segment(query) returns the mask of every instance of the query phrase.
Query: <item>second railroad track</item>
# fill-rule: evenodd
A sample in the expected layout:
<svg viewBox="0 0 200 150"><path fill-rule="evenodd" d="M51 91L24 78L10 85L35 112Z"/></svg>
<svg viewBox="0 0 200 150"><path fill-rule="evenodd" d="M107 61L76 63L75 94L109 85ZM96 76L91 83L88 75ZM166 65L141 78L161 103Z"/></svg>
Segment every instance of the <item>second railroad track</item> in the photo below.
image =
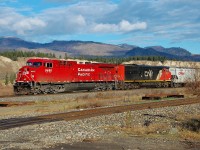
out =
<svg viewBox="0 0 200 150"><path fill-rule="evenodd" d="M67 121L73 120L80 119L88 118L103 115L107 115L116 113L120 113L128 111L133 111L147 109L152 109L156 108L167 107L183 105L187 105L191 104L200 103L200 100L197 98L187 98L189 99L169 100L162 101L156 102L152 102L139 104L135 104L122 106L108 107L91 109L75 111L63 113L54 114L39 116L35 117L21 118L16 118L6 119L0 120L0 130L3 130L28 125L45 123L49 122L60 121L64 120Z"/></svg>

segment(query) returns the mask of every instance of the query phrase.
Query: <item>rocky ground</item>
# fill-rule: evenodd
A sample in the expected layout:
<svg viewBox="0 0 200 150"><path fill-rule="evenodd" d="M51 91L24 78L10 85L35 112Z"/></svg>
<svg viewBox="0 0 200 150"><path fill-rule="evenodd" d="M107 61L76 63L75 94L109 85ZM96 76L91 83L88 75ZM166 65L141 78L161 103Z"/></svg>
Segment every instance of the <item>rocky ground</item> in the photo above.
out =
<svg viewBox="0 0 200 150"><path fill-rule="evenodd" d="M183 134L184 129L183 122L193 118L200 119L200 104L194 104L192 105L171 107L148 110L144 110L128 112L96 117L81 120L67 121L61 121L57 122L32 125L0 131L0 149L7 149L17 150L22 149L43 149L47 150L64 149L71 149L75 150L86 149L91 149L104 150L102 149L131 150L162 149L176 150L178 149L182 150L187 149L195 150L200 149L200 138L198 138L199 132L190 132L187 134Z"/></svg>
<svg viewBox="0 0 200 150"><path fill-rule="evenodd" d="M14 117L26 117L42 115L46 114L57 113L75 110L98 107L115 106L133 104L138 103L151 102L149 101L142 101L142 96L150 94L175 94L173 95L179 94L183 94L187 97L191 97L191 95L185 94L186 89L182 88L175 88L177 89L169 88L162 88L158 89L139 89L123 91L122 90L118 91L91 92L79 92L63 93L57 94L41 95L37 95L31 96L33 95L26 96L28 95L13 97L1 97L0 102L34 102L34 105L26 105L19 107L0 107L0 119L4 119Z"/></svg>
<svg viewBox="0 0 200 150"><path fill-rule="evenodd" d="M194 104L192 105L180 106L136 111L120 113L89 118L80 120L68 121L62 121L32 125L5 130L0 130L0 149L7 150L31 149L58 150L62 149L77 150L85 149L98 150L144 150L148 149L169 150L186 149L195 150L200 149L200 104ZM118 91L96 92L90 93L86 92L51 95L25 96L20 97L0 98L0 101L5 101L9 99L9 101L35 101L35 105L26 106L8 107L0 108L0 119L19 117L25 117L36 116L45 114L69 111L76 109L77 110L98 106L108 106L123 105L135 103L140 103L147 102L140 99L146 94L165 94L169 93L174 94L183 94L187 97L191 97L191 94L187 94L186 89L181 88L173 89L167 88L169 89L141 89L125 91Z"/></svg>

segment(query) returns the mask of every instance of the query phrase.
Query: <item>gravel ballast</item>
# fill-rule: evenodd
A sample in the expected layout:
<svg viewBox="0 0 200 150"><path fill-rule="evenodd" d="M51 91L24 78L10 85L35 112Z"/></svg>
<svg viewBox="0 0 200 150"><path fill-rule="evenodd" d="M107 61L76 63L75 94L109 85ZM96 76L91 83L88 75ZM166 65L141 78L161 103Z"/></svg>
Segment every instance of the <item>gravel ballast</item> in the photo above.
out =
<svg viewBox="0 0 200 150"><path fill-rule="evenodd" d="M125 113L120 113L109 115L94 117L86 119L81 120L67 121L62 121L50 123L46 123L37 125L32 125L0 131L0 149L31 149L54 148L54 146L61 144L71 144L84 141L91 139L99 141L110 141L107 139L120 139L120 137L124 137L124 133L120 130L110 130L109 127L122 127L126 126L126 119L128 114L130 117L130 112L123 112ZM191 105L170 107L154 109L135 111L131 111L131 121L133 126L138 125L143 125L147 121L152 122L165 123L171 126L177 121L172 118L176 118L176 116L181 114L188 115L200 115L200 104L193 104ZM179 142L175 144L180 144L181 148L185 145L182 145ZM129 145L124 146L129 150ZM171 143L176 142L172 140ZM165 149L172 148L173 147L169 147ZM161 142L166 141L165 139ZM153 142L157 142L156 140Z"/></svg>

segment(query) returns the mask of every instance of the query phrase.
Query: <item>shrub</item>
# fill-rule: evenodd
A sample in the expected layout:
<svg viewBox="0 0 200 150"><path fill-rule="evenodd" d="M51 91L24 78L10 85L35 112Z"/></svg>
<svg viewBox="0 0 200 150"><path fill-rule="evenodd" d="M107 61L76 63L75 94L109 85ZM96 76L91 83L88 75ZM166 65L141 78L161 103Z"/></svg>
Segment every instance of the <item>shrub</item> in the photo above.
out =
<svg viewBox="0 0 200 150"><path fill-rule="evenodd" d="M200 74L200 70L198 70L199 72L196 72L195 76L194 74L194 80L192 81L187 82L186 84L186 88L188 92L194 95L200 96Z"/></svg>
<svg viewBox="0 0 200 150"><path fill-rule="evenodd" d="M200 119L191 119L182 123L182 127L188 130L195 132L200 132Z"/></svg>

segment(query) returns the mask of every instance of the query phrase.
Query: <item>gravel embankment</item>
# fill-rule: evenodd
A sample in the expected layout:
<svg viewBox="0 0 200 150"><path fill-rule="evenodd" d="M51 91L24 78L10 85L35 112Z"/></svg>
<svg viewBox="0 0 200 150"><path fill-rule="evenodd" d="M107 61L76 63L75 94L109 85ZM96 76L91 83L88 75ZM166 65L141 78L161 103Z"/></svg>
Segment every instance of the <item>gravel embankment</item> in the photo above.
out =
<svg viewBox="0 0 200 150"><path fill-rule="evenodd" d="M130 118L130 116L127 112L125 113L121 113L103 116L89 118L87 119L71 121L65 122L67 121L62 121L50 123L46 123L38 125L33 125L16 128L5 130L0 131L0 149L39 149L52 147L56 145L56 144L67 143L71 144L77 142L81 142L87 139L91 139L106 140L111 139L116 137L118 138L124 136L123 132L119 130L111 130L108 128L121 127L126 126L126 119L128 114ZM200 104L191 104L193 105L180 106L163 108L148 110L135 111L131 112L132 125L143 125L146 121L153 122L165 123L174 128L176 121L172 118L174 118L178 115L200 115ZM170 144L166 149L172 148L173 144L173 139ZM154 144L159 147L155 140L154 143L148 143L150 144ZM125 149L129 149L131 147L127 144ZM180 143L179 148L183 148Z"/></svg>
<svg viewBox="0 0 200 150"><path fill-rule="evenodd" d="M171 88L167 88L167 89L162 88L160 89L141 89L122 91L117 91L95 92L83 92L67 93L51 95L44 95L28 96L10 97L4 98L0 98L0 102L7 102L5 101L14 102L35 102L35 104L33 105L28 105L13 107L2 107L0 110L0 119L15 118L38 116L57 113L70 111L77 110L79 110L75 108L85 108L84 106L85 104L88 108L93 107L93 103L95 108L97 106L95 105L103 107L112 106L126 105L130 104L143 102L141 99L143 95L150 94L164 94L168 93L173 94L180 94L184 93L185 89L181 88L177 88L175 89Z"/></svg>
<svg viewBox="0 0 200 150"><path fill-rule="evenodd" d="M110 95L114 97L120 96L120 98L123 94L125 98L126 97L133 95L138 95L143 96L146 94L153 94L168 93L172 94L183 93L185 89L183 88L175 88L177 89L171 88L157 88L153 89L138 89L123 91L125 90L119 91L121 90L116 91L94 92L81 92L63 93L57 94L39 95L31 95L25 96L27 95L12 97L8 97L0 98L0 102L12 101L16 102L15 101L45 101L64 100L74 100L78 98L86 98L84 97L90 98L94 98L98 96L98 98L100 93L102 97L105 97L106 95Z"/></svg>

